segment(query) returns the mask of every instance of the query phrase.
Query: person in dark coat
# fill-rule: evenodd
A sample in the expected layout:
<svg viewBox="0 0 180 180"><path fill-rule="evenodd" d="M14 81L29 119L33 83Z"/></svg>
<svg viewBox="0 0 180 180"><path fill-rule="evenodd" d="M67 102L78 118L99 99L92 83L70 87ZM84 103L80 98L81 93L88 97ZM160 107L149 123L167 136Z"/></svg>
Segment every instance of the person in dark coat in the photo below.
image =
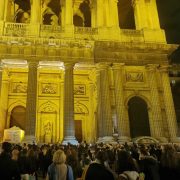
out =
<svg viewBox="0 0 180 180"><path fill-rule="evenodd" d="M72 155L68 155L66 159L66 164L70 166L71 166L71 167L73 171L73 175L74 179L81 178L82 174L82 167L80 163L76 158L77 157L75 157L71 154Z"/></svg>
<svg viewBox="0 0 180 180"><path fill-rule="evenodd" d="M180 156L172 145L166 145L164 148L161 160L160 168L159 173L160 171L160 180L179 180L180 178Z"/></svg>
<svg viewBox="0 0 180 180"><path fill-rule="evenodd" d="M13 180L11 179L17 180L21 180L20 173L18 166L16 162L17 161L12 160L11 157L10 153L11 151L11 144L6 142L4 142L2 146L3 151L0 156L0 180Z"/></svg>
<svg viewBox="0 0 180 180"><path fill-rule="evenodd" d="M89 165L89 167L86 174L85 180L114 180L114 177L112 173L106 168L104 163L107 161L107 156L105 152L102 151L97 154L97 157L96 161Z"/></svg>
<svg viewBox="0 0 180 180"><path fill-rule="evenodd" d="M27 179L32 172L32 163L30 158L28 157L27 156L27 149L23 149L22 155L18 158L17 162L20 170L21 178L23 179Z"/></svg>
<svg viewBox="0 0 180 180"><path fill-rule="evenodd" d="M145 180L160 180L159 173L159 166L156 159L153 157L148 155L148 153L145 149L141 149L140 152L140 159L139 164L140 172L143 172L145 175Z"/></svg>

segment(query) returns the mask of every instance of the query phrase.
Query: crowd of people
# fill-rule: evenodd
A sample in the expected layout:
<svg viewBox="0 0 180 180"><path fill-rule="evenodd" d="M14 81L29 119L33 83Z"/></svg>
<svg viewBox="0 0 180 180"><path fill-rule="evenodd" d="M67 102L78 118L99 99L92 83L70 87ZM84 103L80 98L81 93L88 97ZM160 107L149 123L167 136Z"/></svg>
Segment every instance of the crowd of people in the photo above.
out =
<svg viewBox="0 0 180 180"><path fill-rule="evenodd" d="M38 171L42 172L42 176L48 180L122 180L167 180L171 179L176 180L180 180L180 148L178 145L170 144L137 144L133 143L129 144L128 143L112 145L107 143L95 144L88 144L85 142L81 143L77 146L69 144L65 146L60 144L45 144L41 146L30 144L21 146L20 144L12 144L5 142L2 145L2 151L0 155L0 180L38 180Z"/></svg>

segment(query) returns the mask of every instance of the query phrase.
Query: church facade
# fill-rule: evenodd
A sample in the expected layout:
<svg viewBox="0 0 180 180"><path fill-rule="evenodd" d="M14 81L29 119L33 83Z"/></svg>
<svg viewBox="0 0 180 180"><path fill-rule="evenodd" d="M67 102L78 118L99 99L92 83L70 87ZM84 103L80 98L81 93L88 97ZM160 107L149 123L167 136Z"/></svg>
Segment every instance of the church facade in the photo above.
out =
<svg viewBox="0 0 180 180"><path fill-rule="evenodd" d="M158 13L155 0L118 0L45 0L0 0L0 57L1 61L0 74L0 88L1 92L0 103L0 140L3 141L4 130L16 126L26 131L23 142L31 142L36 141L40 143L58 142L66 144L68 142L75 144L85 140L89 143L96 142L128 142L132 141L139 142L179 142L177 129L177 123L168 72L170 67L167 56L177 49L177 45L171 45L167 44L164 30L160 28Z"/></svg>

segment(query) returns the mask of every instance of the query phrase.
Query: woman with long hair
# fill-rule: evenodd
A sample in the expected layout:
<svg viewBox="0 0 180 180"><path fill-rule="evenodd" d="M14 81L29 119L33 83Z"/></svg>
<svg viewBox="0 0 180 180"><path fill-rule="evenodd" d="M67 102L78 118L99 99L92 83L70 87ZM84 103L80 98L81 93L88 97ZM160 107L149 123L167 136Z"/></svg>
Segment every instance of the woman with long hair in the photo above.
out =
<svg viewBox="0 0 180 180"><path fill-rule="evenodd" d="M161 158L160 171L160 179L163 180L170 180L168 179L179 180L180 178L180 156L175 149L174 146L170 145L165 145L164 148L163 153Z"/></svg>
<svg viewBox="0 0 180 180"><path fill-rule="evenodd" d="M137 180L138 178L142 180L144 179L140 176L139 176L138 171L138 169L139 171L138 166L135 160L133 160L129 152L125 151L119 151L118 154L117 169L117 173L118 171L119 176L118 180Z"/></svg>
<svg viewBox="0 0 180 180"><path fill-rule="evenodd" d="M106 168L105 163L107 160L107 156L106 152L102 151L98 152L98 153L96 157L96 160L91 164L90 164L86 174L86 176L85 180L114 180L114 177L112 173Z"/></svg>

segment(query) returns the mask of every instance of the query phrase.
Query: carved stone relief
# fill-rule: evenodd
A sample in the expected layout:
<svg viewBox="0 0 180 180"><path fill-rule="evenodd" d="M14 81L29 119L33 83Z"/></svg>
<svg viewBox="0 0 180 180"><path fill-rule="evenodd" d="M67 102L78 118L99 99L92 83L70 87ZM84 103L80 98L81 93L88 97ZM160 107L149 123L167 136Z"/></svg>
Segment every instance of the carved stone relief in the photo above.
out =
<svg viewBox="0 0 180 180"><path fill-rule="evenodd" d="M85 92L86 88L85 85L74 85L74 94L77 95L84 95L87 93Z"/></svg>
<svg viewBox="0 0 180 180"><path fill-rule="evenodd" d="M42 94L57 94L57 84L55 84L47 83L49 84L45 83L47 84L42 84Z"/></svg>
<svg viewBox="0 0 180 180"><path fill-rule="evenodd" d="M27 93L27 83L12 83L12 93Z"/></svg>
<svg viewBox="0 0 180 180"><path fill-rule="evenodd" d="M143 82L144 81L143 72L135 72L127 71L126 74L126 82Z"/></svg>

